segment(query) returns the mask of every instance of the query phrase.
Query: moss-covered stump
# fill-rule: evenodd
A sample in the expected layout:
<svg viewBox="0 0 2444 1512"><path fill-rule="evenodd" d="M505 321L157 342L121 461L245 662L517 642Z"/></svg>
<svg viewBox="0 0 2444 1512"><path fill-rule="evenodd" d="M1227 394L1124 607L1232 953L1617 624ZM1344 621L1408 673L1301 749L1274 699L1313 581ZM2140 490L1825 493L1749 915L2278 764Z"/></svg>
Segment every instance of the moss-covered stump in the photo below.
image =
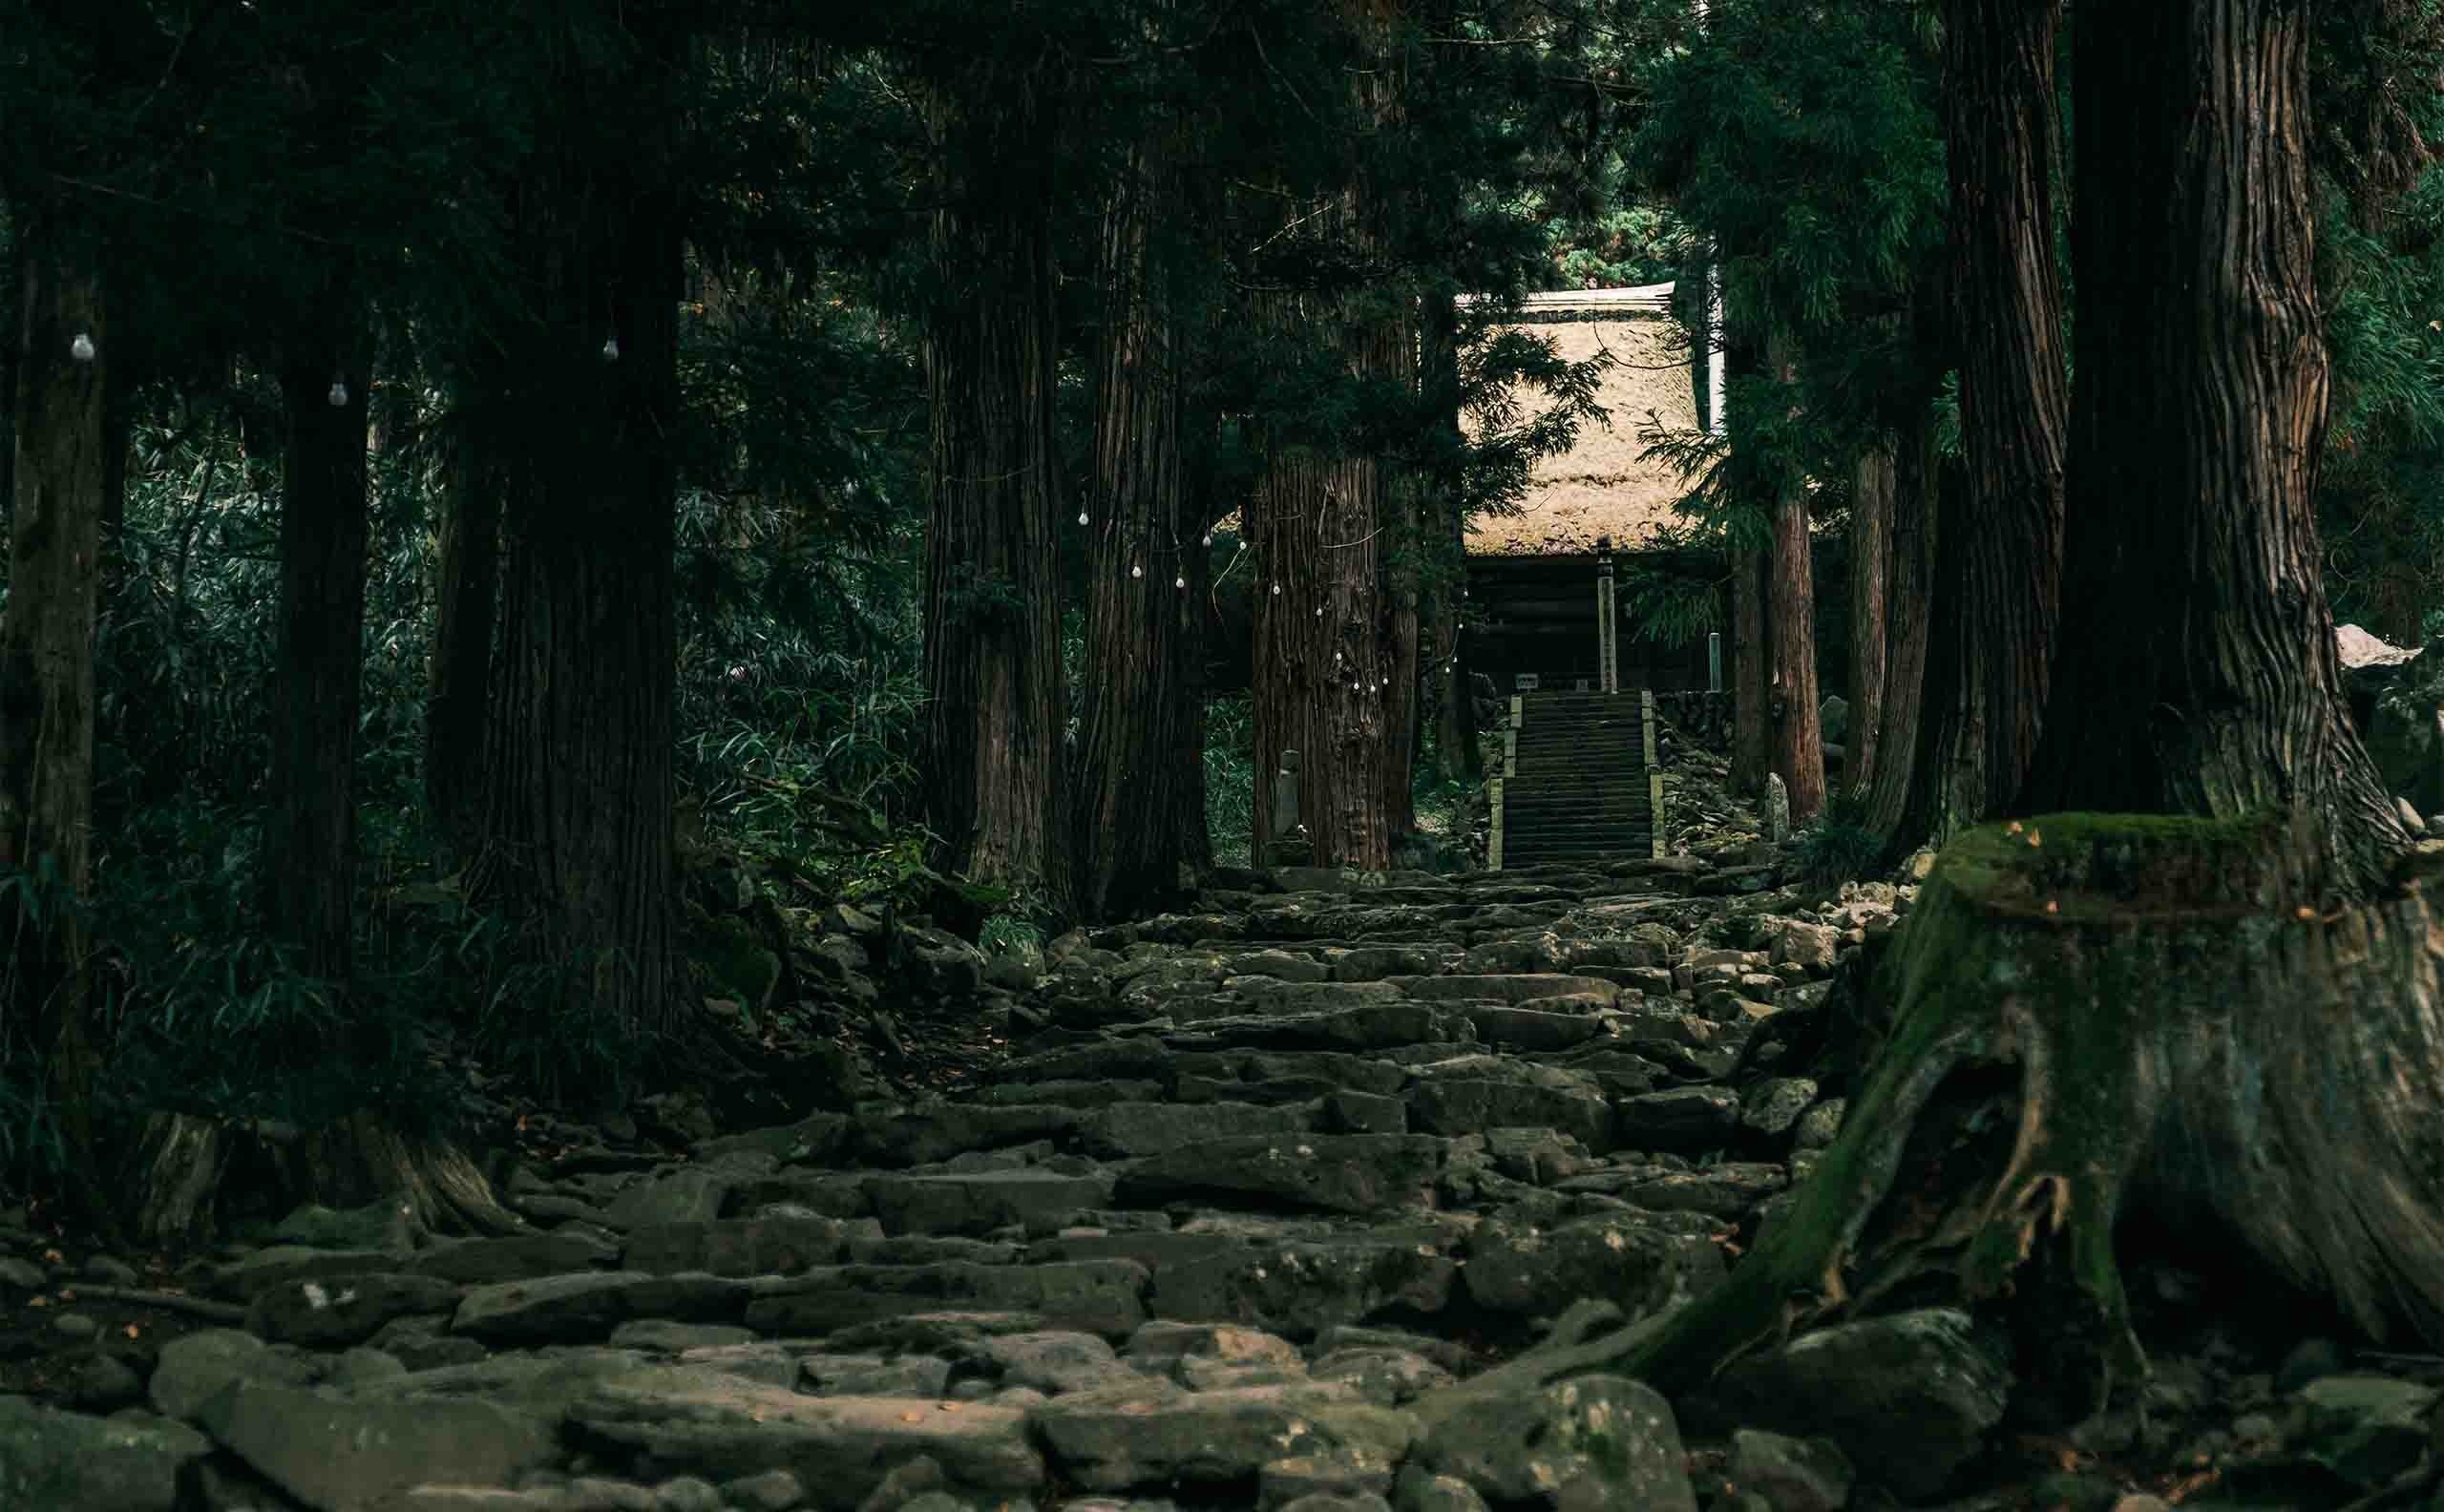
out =
<svg viewBox="0 0 2444 1512"><path fill-rule="evenodd" d="M1797 1205L1717 1291L1662 1320L1521 1359L1516 1376L1622 1369L1673 1392L1696 1386L1731 1360L1815 1323L1873 1309L1949 1298L1997 1309L2019 1326L2024 1378L2084 1375L2072 1388L2091 1403L2112 1375L2144 1372L2115 1256L2115 1220L2137 1203L2180 1225L2213 1224L2290 1283L2328 1295L2379 1337L2400 1328L2444 1342L2444 925L2431 893L2444 867L2417 857L2389 897L2335 908L2293 896L2294 878L2317 874L2285 823L2060 813L1970 833L1946 850L1887 959L1877 990L1896 1004L1891 1033Z"/></svg>

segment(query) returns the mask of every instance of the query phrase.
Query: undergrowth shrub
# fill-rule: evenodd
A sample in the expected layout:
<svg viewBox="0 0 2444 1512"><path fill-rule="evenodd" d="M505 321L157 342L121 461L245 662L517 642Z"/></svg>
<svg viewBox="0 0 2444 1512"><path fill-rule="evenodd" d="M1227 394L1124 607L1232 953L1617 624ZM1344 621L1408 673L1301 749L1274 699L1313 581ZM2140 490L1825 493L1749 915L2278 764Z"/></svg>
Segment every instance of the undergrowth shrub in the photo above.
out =
<svg viewBox="0 0 2444 1512"><path fill-rule="evenodd" d="M1216 865L1252 867L1255 780L1253 698L1247 693L1235 693L1210 698L1207 709L1207 738L1204 755L1209 833Z"/></svg>
<svg viewBox="0 0 2444 1512"><path fill-rule="evenodd" d="M1883 857L1884 836L1868 828L1869 806L1865 796L1844 789L1830 796L1823 809L1795 835L1798 864L1809 881L1822 886L1855 880L1871 874Z"/></svg>

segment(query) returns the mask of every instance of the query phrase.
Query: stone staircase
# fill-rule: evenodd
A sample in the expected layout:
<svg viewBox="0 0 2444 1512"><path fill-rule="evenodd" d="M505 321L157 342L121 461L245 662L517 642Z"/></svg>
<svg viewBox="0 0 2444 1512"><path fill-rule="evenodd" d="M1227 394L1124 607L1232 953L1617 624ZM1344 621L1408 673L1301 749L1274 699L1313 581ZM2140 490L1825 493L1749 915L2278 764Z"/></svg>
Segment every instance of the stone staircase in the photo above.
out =
<svg viewBox="0 0 2444 1512"><path fill-rule="evenodd" d="M1505 771L1492 795L1493 827L1488 865L1494 870L1656 857L1661 853L1661 786L1656 755L1654 702L1650 691L1617 693L1528 693L1513 698Z"/></svg>

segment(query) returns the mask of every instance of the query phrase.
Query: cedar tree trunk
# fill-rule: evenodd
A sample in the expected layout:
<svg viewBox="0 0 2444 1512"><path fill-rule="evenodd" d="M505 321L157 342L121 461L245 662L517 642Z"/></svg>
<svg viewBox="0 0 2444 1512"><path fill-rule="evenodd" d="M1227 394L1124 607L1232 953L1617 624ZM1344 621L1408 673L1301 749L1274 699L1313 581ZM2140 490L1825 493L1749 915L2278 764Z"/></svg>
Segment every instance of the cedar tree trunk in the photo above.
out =
<svg viewBox="0 0 2444 1512"><path fill-rule="evenodd" d="M1435 650L1427 674L1441 690L1436 704L1436 777L1443 782L1480 782L1484 777L1471 669L1465 634L1466 522L1455 465L1464 444L1459 410L1460 387L1457 305L1450 289L1429 291L1423 302L1420 354L1420 384L1443 433L1442 440L1455 467L1434 477L1427 506L1437 552L1445 569L1431 575L1432 591L1428 610Z"/></svg>
<svg viewBox="0 0 2444 1512"><path fill-rule="evenodd" d="M677 304L682 273L674 206L666 191L594 165L545 190L534 253L543 276L546 353L537 359L520 408L522 468L502 520L500 638L487 720L481 860L485 892L533 930L545 957L567 972L566 1003L637 1032L667 1030L682 998L677 959L672 750L675 734L674 436L677 427Z"/></svg>
<svg viewBox="0 0 2444 1512"><path fill-rule="evenodd" d="M2346 713L2312 509L2326 420L2327 359L2311 279L2314 220L2307 159L2307 23L2297 0L2195 0L2078 29L2078 220L2074 229L2081 349L2111 357L2084 363L2074 413L2067 594L2082 606L2081 633L2064 640L2042 758L2015 811L2073 808L2235 816L2266 808L2300 815L2320 838L2335 891L2361 897L2378 888L2408 839ZM2194 76L2197 91L2165 91L2149 80Z"/></svg>
<svg viewBox="0 0 2444 1512"><path fill-rule="evenodd" d="M1380 871L1389 865L1389 835L1382 805L1384 760L1380 586L1375 533L1376 467L1372 459L1299 447L1275 452L1248 511L1255 560L1254 700L1259 830L1269 842L1274 783L1285 748L1300 751L1299 816L1312 840L1314 863Z"/></svg>
<svg viewBox="0 0 2444 1512"><path fill-rule="evenodd" d="M2435 958L2444 863L2413 855L2344 719L2307 502L2323 413L2323 351L2308 281L2306 9L2298 0L2187 0L2083 16L2077 38L2079 326L2116 361L2084 365L2072 434L2066 582L2111 595L2064 644L2031 791L2074 810L1970 830L1946 850L1878 979L1896 1014L1839 1135L1787 1213L1720 1289L1659 1320L1510 1366L1478 1394L1589 1368L1616 1369L1670 1392L1707 1378L1737 1388L1727 1363L1824 1320L1951 1293L2012 1323L2031 1425L2078 1418L2147 1367L2131 1324L2115 1228L2124 1210L2146 1210L2332 1299L2366 1330L2444 1341L2444 986ZM1771 1391L1770 1358L1748 1378ZM2084 811L2137 800L2140 812Z"/></svg>
<svg viewBox="0 0 2444 1512"><path fill-rule="evenodd" d="M1920 405L1896 438L1893 458L1891 520L1883 694L1876 741L1877 756L1872 782L1862 790L1868 800L1864 822L1869 831L1888 838L1897 835L1909 797L1921 710L1927 684L1928 647L1935 585L1938 501L1944 476L1929 406Z"/></svg>
<svg viewBox="0 0 2444 1512"><path fill-rule="evenodd" d="M1734 702L1730 781L1733 792L1751 797L1762 795L1771 754L1765 584L1768 553L1760 550L1735 550L1729 555L1732 582L1732 641L1728 685Z"/></svg>
<svg viewBox="0 0 2444 1512"><path fill-rule="evenodd" d="M100 278L50 212L34 207L19 224L12 509L8 596L0 617L0 865L44 876L41 916L20 905L4 914L10 946L0 1014L51 1066L51 1090L80 1186L71 1202L95 1218L107 1218L109 1203L95 1177L92 1097L101 1056L86 924L71 904L90 892L95 694L95 642L102 532L109 478L107 404L109 337ZM81 335L93 344L92 360L78 361L72 349Z"/></svg>
<svg viewBox="0 0 2444 1512"><path fill-rule="evenodd" d="M284 360L279 376L288 421L285 483L280 528L280 588L263 850L263 897L273 937L297 949L296 966L305 974L343 991L350 971L354 874L353 740L359 719L368 546L367 373L345 359L346 343L332 342ZM328 402L334 378L346 385L346 403Z"/></svg>
<svg viewBox="0 0 2444 1512"><path fill-rule="evenodd" d="M1863 797L1872 789L1880 739L1888 647L1887 627L1891 601L1886 595L1892 573L1892 526L1896 466L1892 450L1881 444L1869 448L1856 463L1850 517L1849 594L1851 617L1851 658L1848 725L1844 743L1844 786L1846 792Z"/></svg>
<svg viewBox="0 0 2444 1512"><path fill-rule="evenodd" d="M1783 778L1793 825L1804 824L1822 809L1825 796L1814 628L1815 612L1807 501L1796 479L1777 479L1770 545L1766 553L1764 607L1770 767ZM1795 357L1778 348L1772 358L1777 379L1787 386L1797 383Z"/></svg>
<svg viewBox="0 0 2444 1512"><path fill-rule="evenodd" d="M439 833L463 861L467 843L479 827L479 798L499 595L499 544L504 494L510 485L508 440L500 430L495 404L488 398L461 400L453 439L449 487L441 504L435 571L435 615L426 704L426 781L428 810Z"/></svg>
<svg viewBox="0 0 2444 1512"><path fill-rule="evenodd" d="M1967 488L1949 500L1940 544L1926 699L1911 797L1897 844L1942 843L1956 830L2002 813L2017 794L2038 740L2061 594L2064 451L2068 406L2053 183L2060 135L2055 114L2055 38L2060 0L1952 0L1946 11L1948 156L1951 191L1950 252ZM2120 347L2110 342L2096 348L2100 368L2125 367Z"/></svg>
<svg viewBox="0 0 2444 1512"><path fill-rule="evenodd" d="M931 239L935 289L923 344L933 416L926 586L926 793L945 872L1039 897L1056 913L1065 912L1064 726L1065 716L1060 630L1058 528L1062 504L1055 429L1057 292L1049 178L1055 145L1043 76L1004 79L980 68L935 91L932 127L945 166Z"/></svg>
<svg viewBox="0 0 2444 1512"><path fill-rule="evenodd" d="M1169 278L1149 236L1170 204L1161 144L1135 153L1106 215L1101 256L1105 319L1100 346L1088 529L1084 724L1071 789L1077 831L1072 847L1077 907L1088 919L1111 918L1177 892L1183 860L1180 788L1202 769L1189 761L1190 702L1202 682L1184 687L1185 644L1203 605L1189 595L1189 558L1201 555L1198 532L1184 533L1188 506L1182 445L1181 387Z"/></svg>

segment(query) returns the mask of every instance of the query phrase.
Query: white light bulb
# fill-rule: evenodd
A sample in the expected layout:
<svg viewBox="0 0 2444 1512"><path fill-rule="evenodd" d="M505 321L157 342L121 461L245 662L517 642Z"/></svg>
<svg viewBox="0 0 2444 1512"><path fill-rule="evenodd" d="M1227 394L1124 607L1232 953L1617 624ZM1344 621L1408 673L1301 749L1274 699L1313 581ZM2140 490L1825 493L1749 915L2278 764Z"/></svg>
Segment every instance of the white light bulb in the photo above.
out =
<svg viewBox="0 0 2444 1512"><path fill-rule="evenodd" d="M1082 528L1089 525L1089 517L1087 513L1083 507L1077 517L1077 522Z"/></svg>
<svg viewBox="0 0 2444 1512"><path fill-rule="evenodd" d="M607 336L600 349L601 359L605 362L615 362L619 359L621 350L616 334Z"/></svg>
<svg viewBox="0 0 2444 1512"><path fill-rule="evenodd" d="M1132 578L1142 578L1144 575L1142 564L1132 563L1131 574Z"/></svg>
<svg viewBox="0 0 2444 1512"><path fill-rule="evenodd" d="M1187 587L1184 575L1179 577L1175 578L1175 588L1183 590Z"/></svg>
<svg viewBox="0 0 2444 1512"><path fill-rule="evenodd" d="M1335 661L1337 664L1340 663L1343 660L1343 654L1337 651L1335 654Z"/></svg>
<svg viewBox="0 0 2444 1512"><path fill-rule="evenodd" d="M344 381L335 379L329 388L327 398L330 405L335 408L345 408L348 401L348 390Z"/></svg>
<svg viewBox="0 0 2444 1512"><path fill-rule="evenodd" d="M89 334L81 331L74 337L71 346L71 355L77 362L91 362L95 359L96 352L95 346Z"/></svg>
<svg viewBox="0 0 2444 1512"><path fill-rule="evenodd" d="M1272 585L1271 591L1274 596L1278 596L1281 592L1281 585L1275 580Z"/></svg>
<svg viewBox="0 0 2444 1512"><path fill-rule="evenodd" d="M1203 544L1208 547L1212 546L1214 537L1211 532L1208 531L1203 537Z"/></svg>
<svg viewBox="0 0 2444 1512"><path fill-rule="evenodd" d="M1316 617L1320 618L1324 612L1323 607L1318 605L1314 612Z"/></svg>

